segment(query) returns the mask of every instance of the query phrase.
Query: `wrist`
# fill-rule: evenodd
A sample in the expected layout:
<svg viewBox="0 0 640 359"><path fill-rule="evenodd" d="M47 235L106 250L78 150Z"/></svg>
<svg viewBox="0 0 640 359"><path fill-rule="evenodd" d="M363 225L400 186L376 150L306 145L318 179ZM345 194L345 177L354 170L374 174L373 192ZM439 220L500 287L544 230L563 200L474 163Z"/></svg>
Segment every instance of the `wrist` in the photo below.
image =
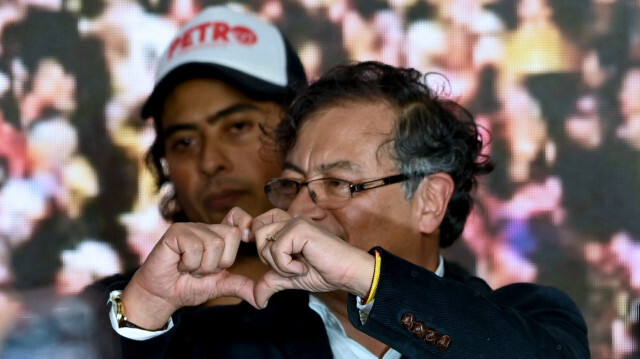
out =
<svg viewBox="0 0 640 359"><path fill-rule="evenodd" d="M155 331L166 326L171 316L176 309L163 299L149 294L139 287L132 283L128 284L119 297L119 303L123 309L127 322L137 327L150 331Z"/></svg>
<svg viewBox="0 0 640 359"><path fill-rule="evenodd" d="M365 255L357 273L355 282L350 292L355 295L366 300L371 289L372 284L374 279L376 263L375 256L369 253L362 251Z"/></svg>
<svg viewBox="0 0 640 359"><path fill-rule="evenodd" d="M169 320L161 327L154 328L144 327L138 325L129 320L129 319L126 315L124 304L121 299L122 291L112 291L110 298L112 305L112 310L114 314L115 324L118 328L131 328L144 330L150 332L154 332L163 331L167 329L169 325Z"/></svg>

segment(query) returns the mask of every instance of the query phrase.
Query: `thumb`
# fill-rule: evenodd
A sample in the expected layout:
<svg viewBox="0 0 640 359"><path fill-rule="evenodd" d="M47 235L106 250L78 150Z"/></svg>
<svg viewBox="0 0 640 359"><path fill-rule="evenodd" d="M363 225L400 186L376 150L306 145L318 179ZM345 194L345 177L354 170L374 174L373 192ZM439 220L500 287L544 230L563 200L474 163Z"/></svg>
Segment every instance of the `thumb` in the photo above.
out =
<svg viewBox="0 0 640 359"><path fill-rule="evenodd" d="M290 279L283 277L273 270L270 270L265 273L263 277L255 283L253 294L257 309L262 309L266 307L271 296L278 292L288 289L293 289L294 287Z"/></svg>
<svg viewBox="0 0 640 359"><path fill-rule="evenodd" d="M253 306L257 308L258 307L254 298L254 281L245 276L226 272L229 274L222 280L217 282L217 289L215 297L232 296L240 298L246 301Z"/></svg>

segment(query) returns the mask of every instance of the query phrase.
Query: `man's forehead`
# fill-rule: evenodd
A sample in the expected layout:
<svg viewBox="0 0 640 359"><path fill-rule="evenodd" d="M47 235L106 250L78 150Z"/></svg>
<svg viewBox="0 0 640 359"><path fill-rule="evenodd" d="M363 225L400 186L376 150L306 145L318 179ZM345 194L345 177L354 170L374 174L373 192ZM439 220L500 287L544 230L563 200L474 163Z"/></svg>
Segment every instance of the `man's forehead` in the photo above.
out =
<svg viewBox="0 0 640 359"><path fill-rule="evenodd" d="M388 137L391 131L393 125L396 112L392 107L383 102L353 101L341 102L326 106L311 113L306 115L298 131L297 138L307 135L315 136L322 135L326 135L333 139L339 140L350 143L360 141L371 141L373 137Z"/></svg>
<svg viewBox="0 0 640 359"><path fill-rule="evenodd" d="M299 172L312 175L326 173L334 171L345 171L364 174L373 170L380 165L382 160L389 161L388 143L391 135L394 111L387 106L377 103L350 103L331 107L310 114L298 131L296 143L287 155L286 159L289 164L298 166Z"/></svg>
<svg viewBox="0 0 640 359"><path fill-rule="evenodd" d="M332 162L320 163L309 171L315 173L326 173L337 170L344 170L352 172L362 172L362 166L349 160L338 160ZM283 169L299 173L300 174L305 175L308 173L304 169L292 162L288 160L284 162Z"/></svg>
<svg viewBox="0 0 640 359"><path fill-rule="evenodd" d="M168 123L202 121L212 124L226 117L242 113L261 113L265 114L273 112L274 110L281 111L282 107L275 102L269 100L259 101L250 98L234 87L221 80L208 78L198 78L185 81L176 86L169 96L164 100L160 126L167 127Z"/></svg>

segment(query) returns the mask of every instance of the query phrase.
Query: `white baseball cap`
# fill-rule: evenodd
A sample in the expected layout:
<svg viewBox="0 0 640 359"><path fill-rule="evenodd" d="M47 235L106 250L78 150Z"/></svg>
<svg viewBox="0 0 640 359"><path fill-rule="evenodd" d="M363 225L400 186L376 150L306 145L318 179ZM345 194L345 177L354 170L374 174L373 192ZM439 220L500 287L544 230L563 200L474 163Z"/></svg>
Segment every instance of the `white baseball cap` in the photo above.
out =
<svg viewBox="0 0 640 359"><path fill-rule="evenodd" d="M163 101L173 88L182 82L196 78L217 78L237 88L251 98L258 100L273 100L281 102L293 97L297 90L307 85L305 72L299 57L278 28L250 14L236 11L224 6L213 6L205 9L181 28L159 60L154 89L144 105L141 114L143 118L154 116L162 110Z"/></svg>

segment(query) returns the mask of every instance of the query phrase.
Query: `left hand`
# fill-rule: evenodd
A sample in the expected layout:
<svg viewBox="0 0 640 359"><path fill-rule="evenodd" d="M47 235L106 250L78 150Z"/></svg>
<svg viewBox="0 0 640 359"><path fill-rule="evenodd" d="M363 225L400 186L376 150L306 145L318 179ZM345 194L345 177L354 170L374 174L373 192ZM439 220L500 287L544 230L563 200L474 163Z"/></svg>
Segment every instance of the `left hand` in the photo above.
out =
<svg viewBox="0 0 640 359"><path fill-rule="evenodd" d="M253 219L253 229L260 258L272 268L255 284L254 293L255 303L262 308L273 294L286 289L301 289L311 292L323 292L343 290L362 297L367 295L372 281L375 264L375 258L364 250L354 247L331 233L307 217L293 217L282 210L274 209ZM275 241L268 239L275 236Z"/></svg>

